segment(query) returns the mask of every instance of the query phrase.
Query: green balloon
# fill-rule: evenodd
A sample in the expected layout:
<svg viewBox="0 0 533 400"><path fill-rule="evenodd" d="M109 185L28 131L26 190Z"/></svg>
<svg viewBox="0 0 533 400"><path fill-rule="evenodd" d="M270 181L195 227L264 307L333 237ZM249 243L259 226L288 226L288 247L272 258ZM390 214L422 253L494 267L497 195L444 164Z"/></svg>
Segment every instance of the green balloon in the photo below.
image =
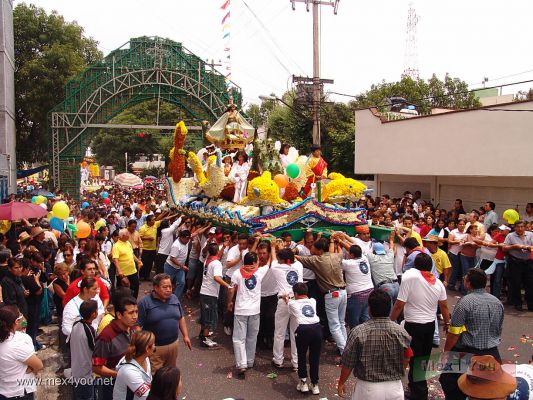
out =
<svg viewBox="0 0 533 400"><path fill-rule="evenodd" d="M286 169L286 172L289 177L294 179L298 177L300 173L300 169L298 165L293 163L294 164L289 164Z"/></svg>
<svg viewBox="0 0 533 400"><path fill-rule="evenodd" d="M71 224L68 224L67 226L69 230L73 233L76 233L78 230L75 225Z"/></svg>

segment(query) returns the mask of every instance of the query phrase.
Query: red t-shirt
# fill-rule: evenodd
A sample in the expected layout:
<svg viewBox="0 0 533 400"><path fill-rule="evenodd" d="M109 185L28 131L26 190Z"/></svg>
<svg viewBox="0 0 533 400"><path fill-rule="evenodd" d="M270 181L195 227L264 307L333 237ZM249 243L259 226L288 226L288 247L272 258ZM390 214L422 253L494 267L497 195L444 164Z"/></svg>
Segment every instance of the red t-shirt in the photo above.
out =
<svg viewBox="0 0 533 400"><path fill-rule="evenodd" d="M500 260L504 260L505 258L505 253L503 250L503 248L499 247L495 256L495 259ZM505 236L500 233L500 234L495 235L493 239L498 243L504 243L505 240Z"/></svg>
<svg viewBox="0 0 533 400"><path fill-rule="evenodd" d="M63 306L64 306L73 298L77 296L80 292L79 283L82 279L82 276L73 281L69 286L62 300ZM97 282L99 287L99 296L103 303L110 298L109 293L107 288L100 278L96 277Z"/></svg>

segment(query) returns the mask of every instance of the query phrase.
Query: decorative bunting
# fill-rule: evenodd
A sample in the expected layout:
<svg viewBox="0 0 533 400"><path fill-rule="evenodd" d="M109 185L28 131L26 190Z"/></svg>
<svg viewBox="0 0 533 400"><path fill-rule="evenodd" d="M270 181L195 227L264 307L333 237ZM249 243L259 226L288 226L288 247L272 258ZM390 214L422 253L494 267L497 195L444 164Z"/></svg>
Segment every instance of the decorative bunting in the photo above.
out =
<svg viewBox="0 0 533 400"><path fill-rule="evenodd" d="M221 21L222 31L222 38L224 42L224 52L227 54L223 62L223 65L228 73L225 77L226 81L227 92L231 95L232 91L231 74L231 56L230 49L231 25L230 21L231 19L230 0L225 0L220 7L224 14Z"/></svg>
<svg viewBox="0 0 533 400"><path fill-rule="evenodd" d="M230 0L227 0L221 7L222 10L225 10L230 4Z"/></svg>
<svg viewBox="0 0 533 400"><path fill-rule="evenodd" d="M230 16L230 12L229 10L222 20L222 23L223 25Z"/></svg>

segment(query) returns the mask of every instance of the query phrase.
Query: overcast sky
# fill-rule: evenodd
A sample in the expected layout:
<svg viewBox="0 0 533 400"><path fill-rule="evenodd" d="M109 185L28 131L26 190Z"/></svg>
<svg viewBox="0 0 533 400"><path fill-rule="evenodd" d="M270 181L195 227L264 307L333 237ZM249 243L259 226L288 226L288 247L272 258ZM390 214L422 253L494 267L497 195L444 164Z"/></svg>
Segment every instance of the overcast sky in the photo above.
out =
<svg viewBox="0 0 533 400"><path fill-rule="evenodd" d="M483 77L490 78L487 86L533 79L533 37L530 32L533 4L532 0L497 1L493 0L417 0L413 4L419 17L417 30L418 66L421 78L428 78L435 72L441 79L447 72L466 81L473 88L480 87ZM337 16L331 7L322 7L321 52L322 61L321 74L323 78L335 79L335 83L326 87L331 91L357 95L374 83L399 80L404 67L408 0L341 0ZM231 0L231 51L233 81L242 88L245 103L259 103L258 95L274 93L279 96L291 85L291 74L312 76L312 13L306 13L304 4L296 4L296 11L292 11L290 0ZM219 8L224 0L35 0L30 2L49 11L55 10L70 21L75 20L85 29L86 34L97 40L104 55L124 44L133 36L161 36L177 41L203 59L221 59L224 54L221 21L225 13ZM504 90L510 93L533 84ZM258 16L260 23L244 3ZM334 97L339 100L348 98Z"/></svg>

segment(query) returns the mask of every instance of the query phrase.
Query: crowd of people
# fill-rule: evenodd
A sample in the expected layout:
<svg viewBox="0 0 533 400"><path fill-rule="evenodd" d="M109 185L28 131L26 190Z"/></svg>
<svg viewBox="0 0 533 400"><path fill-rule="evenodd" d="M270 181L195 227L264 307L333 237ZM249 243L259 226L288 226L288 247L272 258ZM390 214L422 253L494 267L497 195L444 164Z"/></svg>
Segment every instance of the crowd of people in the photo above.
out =
<svg viewBox="0 0 533 400"><path fill-rule="evenodd" d="M20 386L20 379L36 375L44 366L38 352L45 346L38 341L39 326L52 323L55 314L60 330L59 342L69 364L66 372L73 383L74 399L175 399L182 387L178 362L178 348L193 349L182 304L183 300L200 308L199 342L206 348L217 348L216 335L226 334L232 337L236 377L245 379L247 371L255 365L256 348L272 352L272 365L276 368L292 368L298 375L297 391L319 395L320 357L324 340L335 343L342 369L338 385L338 395L345 396L345 382L352 373L358 380L352 399L378 398L383 399L428 399L427 381L416 377L422 366L420 360L429 357L433 347L441 346L441 330L445 351L473 353L470 372L442 374L440 380L446 399L504 398L514 389L511 380L500 383L509 392L500 396L474 374L478 365L497 367L503 362L498 351L504 319L504 299L518 311L533 310L533 204L529 204L523 219L511 225L501 223L492 201L466 213L459 198L450 210L439 209L408 192L400 199L363 197L358 204L368 211L368 225L356 225L354 237L342 231L305 231L297 242L288 231L276 236L238 234L179 213L167 204L164 192L149 187L141 191L110 190L106 205L99 193L87 194L80 204L59 193L70 205L72 218L92 226L87 238L53 231L47 219L21 221L0 237L0 280L3 305L0 309L0 398L33 399L36 383ZM383 242L371 238L371 225L391 228L389 238ZM447 290L463 294L452 313L448 309ZM139 296L140 282L151 282L152 292ZM406 394L401 381L408 367L408 385ZM285 341L290 340L290 353L284 357Z"/></svg>

